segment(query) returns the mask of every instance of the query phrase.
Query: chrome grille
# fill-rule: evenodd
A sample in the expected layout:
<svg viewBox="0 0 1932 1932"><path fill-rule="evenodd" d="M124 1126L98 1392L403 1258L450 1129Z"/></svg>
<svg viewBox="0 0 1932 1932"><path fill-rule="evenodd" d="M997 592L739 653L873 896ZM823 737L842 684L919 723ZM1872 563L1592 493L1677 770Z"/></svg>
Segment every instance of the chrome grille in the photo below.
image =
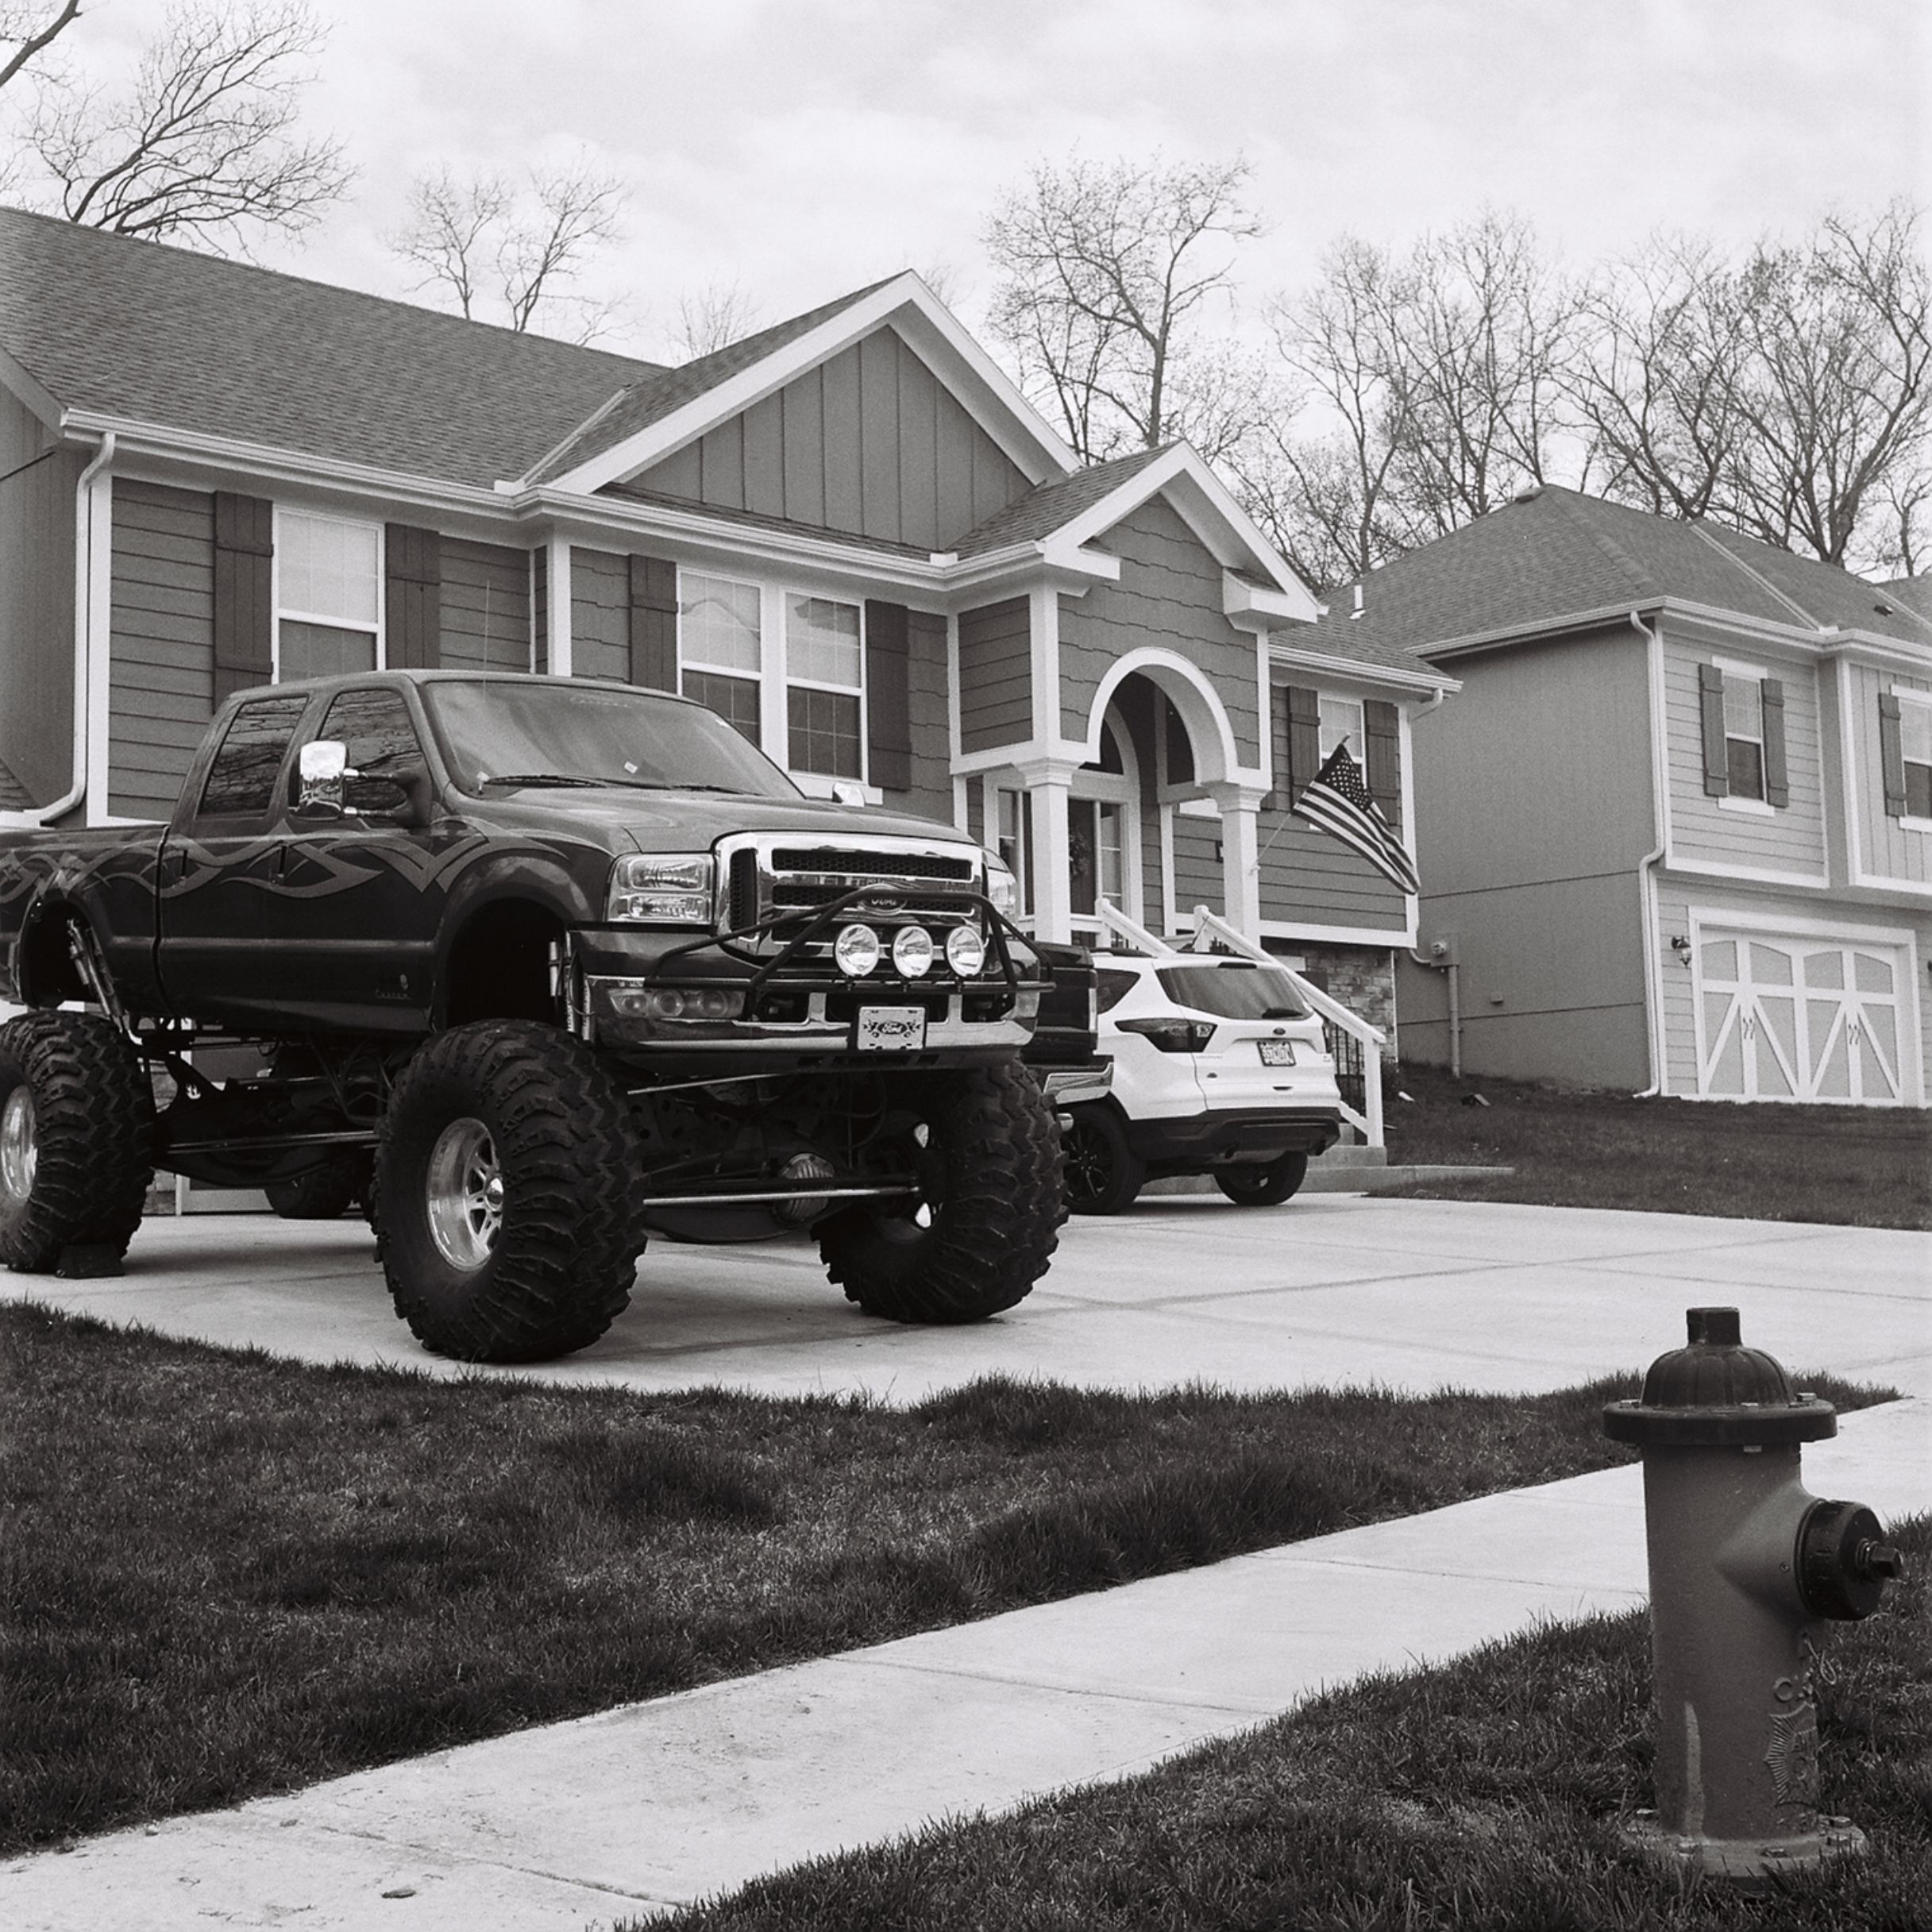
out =
<svg viewBox="0 0 1932 1932"><path fill-rule="evenodd" d="M721 841L718 846L725 886L721 915L725 931L742 931L788 915L810 912L865 886L876 889L881 904L877 910L855 908L854 913L889 930L897 924L916 922L931 927L981 921L978 908L969 904L948 903L946 888L974 892L982 889L982 859L945 841L886 839L861 846L805 846L769 835L744 834ZM814 955L830 951L830 936L809 947ZM776 951L778 942L764 941L760 946Z"/></svg>

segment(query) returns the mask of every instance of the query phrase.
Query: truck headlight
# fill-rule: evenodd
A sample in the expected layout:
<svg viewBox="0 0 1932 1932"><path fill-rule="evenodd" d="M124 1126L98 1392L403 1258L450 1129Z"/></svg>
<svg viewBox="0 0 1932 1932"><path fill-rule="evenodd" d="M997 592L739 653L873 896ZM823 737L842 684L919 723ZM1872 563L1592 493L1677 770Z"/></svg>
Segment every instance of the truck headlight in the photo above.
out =
<svg viewBox="0 0 1932 1932"><path fill-rule="evenodd" d="M989 853L986 866L986 895L997 911L1009 919L1016 918L1019 910L1019 895L1016 881L1013 873L1001 861Z"/></svg>
<svg viewBox="0 0 1932 1932"><path fill-rule="evenodd" d="M607 917L610 921L687 926L712 924L715 877L715 862L710 854L633 854L617 859L612 870L607 898Z"/></svg>

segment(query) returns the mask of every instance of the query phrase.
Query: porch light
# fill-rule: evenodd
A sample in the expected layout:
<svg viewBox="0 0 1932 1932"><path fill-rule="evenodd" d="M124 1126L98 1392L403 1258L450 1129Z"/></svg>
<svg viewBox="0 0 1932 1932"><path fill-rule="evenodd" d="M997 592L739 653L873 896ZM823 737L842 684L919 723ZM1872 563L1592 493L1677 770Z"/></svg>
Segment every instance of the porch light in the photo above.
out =
<svg viewBox="0 0 1932 1932"><path fill-rule="evenodd" d="M878 935L870 926L862 924L852 924L843 927L838 935L835 947L835 959L841 972L854 979L869 974L877 967L882 951Z"/></svg>

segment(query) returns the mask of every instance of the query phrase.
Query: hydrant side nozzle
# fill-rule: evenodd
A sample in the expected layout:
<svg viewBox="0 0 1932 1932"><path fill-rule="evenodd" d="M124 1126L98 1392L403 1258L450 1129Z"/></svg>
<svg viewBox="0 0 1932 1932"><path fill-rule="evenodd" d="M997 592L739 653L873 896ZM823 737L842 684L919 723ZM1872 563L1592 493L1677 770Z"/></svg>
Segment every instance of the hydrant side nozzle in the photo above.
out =
<svg viewBox="0 0 1932 1932"><path fill-rule="evenodd" d="M1885 1583L1903 1576L1902 1552L1884 1540L1884 1529L1874 1512L1867 1506L1841 1500L1820 1500L1811 1504L1799 1527L1795 1558L1799 1591L1806 1606L1814 1615L1834 1620L1856 1621L1873 1614L1880 1606Z"/></svg>

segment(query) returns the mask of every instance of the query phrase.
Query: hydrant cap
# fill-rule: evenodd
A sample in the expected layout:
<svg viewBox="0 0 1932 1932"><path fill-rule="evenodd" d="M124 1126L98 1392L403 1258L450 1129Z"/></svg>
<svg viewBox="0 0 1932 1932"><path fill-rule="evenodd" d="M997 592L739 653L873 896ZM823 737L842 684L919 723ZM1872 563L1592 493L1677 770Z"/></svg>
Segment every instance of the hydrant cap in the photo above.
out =
<svg viewBox="0 0 1932 1932"><path fill-rule="evenodd" d="M1830 1437L1836 1434L1836 1412L1830 1403L1795 1391L1785 1369L1770 1355L1742 1345L1738 1310L1720 1307L1687 1310L1688 1345L1658 1357L1648 1371L1641 1400L1611 1403L1604 1410L1604 1432L1614 1439L1650 1446L1710 1446L1781 1444Z"/></svg>

